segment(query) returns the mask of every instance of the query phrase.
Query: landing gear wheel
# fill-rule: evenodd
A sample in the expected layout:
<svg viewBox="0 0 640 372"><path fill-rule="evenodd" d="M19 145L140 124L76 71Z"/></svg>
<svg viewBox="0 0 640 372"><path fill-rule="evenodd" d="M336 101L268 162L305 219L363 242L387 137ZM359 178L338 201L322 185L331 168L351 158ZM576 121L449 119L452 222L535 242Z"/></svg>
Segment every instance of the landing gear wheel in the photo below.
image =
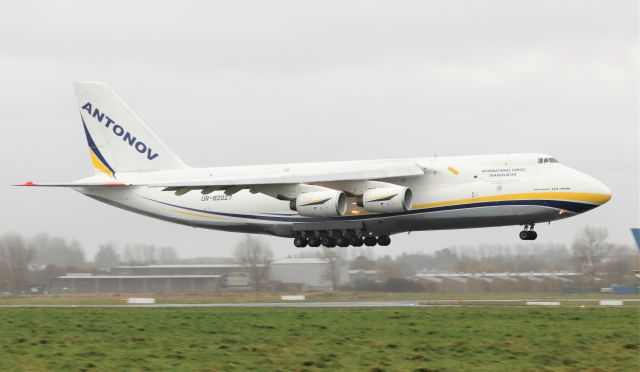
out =
<svg viewBox="0 0 640 372"><path fill-rule="evenodd" d="M322 237L321 240L323 246L329 248L334 248L336 245L336 241L334 238L330 237Z"/></svg>
<svg viewBox="0 0 640 372"><path fill-rule="evenodd" d="M303 248L307 246L307 241L305 238L301 237L296 237L294 240L294 245L299 248Z"/></svg>
<svg viewBox="0 0 640 372"><path fill-rule="evenodd" d="M389 246L391 242L391 240L389 236L379 236L377 240L379 246Z"/></svg>
<svg viewBox="0 0 640 372"><path fill-rule="evenodd" d="M519 235L520 239L525 240L536 240L537 236L537 233L533 230L534 228L534 224L529 224L531 225L525 225L524 230L519 233Z"/></svg>
<svg viewBox="0 0 640 372"><path fill-rule="evenodd" d="M372 247L376 245L377 244L377 240L375 236L368 236L364 238L364 244L369 247Z"/></svg>
<svg viewBox="0 0 640 372"><path fill-rule="evenodd" d="M363 238L357 236L353 236L349 238L349 244L354 247L361 247L364 243Z"/></svg>
<svg viewBox="0 0 640 372"><path fill-rule="evenodd" d="M320 239L314 236L315 237L310 237L308 240L308 245L311 247L319 247L321 243Z"/></svg>
<svg viewBox="0 0 640 372"><path fill-rule="evenodd" d="M349 246L349 242L347 238L343 236L336 238L336 245L340 247L344 248Z"/></svg>

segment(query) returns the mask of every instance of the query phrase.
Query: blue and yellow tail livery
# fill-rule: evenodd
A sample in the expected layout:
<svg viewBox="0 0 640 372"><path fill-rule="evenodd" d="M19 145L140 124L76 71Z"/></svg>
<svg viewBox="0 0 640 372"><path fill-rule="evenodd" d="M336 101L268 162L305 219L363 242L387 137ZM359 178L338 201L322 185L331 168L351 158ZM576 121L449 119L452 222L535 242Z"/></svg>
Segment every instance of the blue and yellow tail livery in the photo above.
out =
<svg viewBox="0 0 640 372"><path fill-rule="evenodd" d="M117 174L123 172L139 172L188 168L185 164L159 140L119 97L107 86L101 83L91 82L77 82L74 86L83 126L90 152L91 161L96 173L103 174L117 179Z"/></svg>

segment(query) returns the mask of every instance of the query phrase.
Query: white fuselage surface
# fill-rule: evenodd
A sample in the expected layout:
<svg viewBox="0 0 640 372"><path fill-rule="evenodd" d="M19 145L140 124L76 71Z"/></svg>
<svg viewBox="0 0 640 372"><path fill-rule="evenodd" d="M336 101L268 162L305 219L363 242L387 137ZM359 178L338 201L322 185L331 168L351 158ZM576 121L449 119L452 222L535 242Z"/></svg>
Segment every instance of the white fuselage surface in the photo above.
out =
<svg viewBox="0 0 640 372"><path fill-rule="evenodd" d="M240 232L269 234L286 237L294 237L297 231L321 230L361 229L379 236L409 231L468 228L528 224L558 220L585 212L610 200L610 191L601 183L589 176L556 162L538 163L538 159L550 159L546 154L510 154L506 155L493 155L405 159L416 163L426 169L423 176L386 179L385 182L406 186L413 191L413 205L409 211L389 213L370 213L356 205L355 198L349 197L346 215L333 217L305 217L291 210L289 201L277 199L261 193L251 193L247 188L228 195L223 189L205 195L196 190L181 195L155 187L138 186L120 187L77 187L78 191L101 201L135 212L173 222L197 227ZM124 174L120 176L123 182L135 184L152 180L202 178L211 174L234 177L287 171L299 167L312 168L331 168L344 162L212 168L151 172L144 174ZM354 165L376 161L348 162Z"/></svg>

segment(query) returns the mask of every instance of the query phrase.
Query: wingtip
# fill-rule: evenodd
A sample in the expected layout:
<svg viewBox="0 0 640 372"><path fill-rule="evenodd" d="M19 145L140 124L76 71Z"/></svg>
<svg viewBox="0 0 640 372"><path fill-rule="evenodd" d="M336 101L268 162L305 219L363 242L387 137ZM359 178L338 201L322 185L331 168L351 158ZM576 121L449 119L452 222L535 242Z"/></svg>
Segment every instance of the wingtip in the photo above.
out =
<svg viewBox="0 0 640 372"><path fill-rule="evenodd" d="M11 186L19 186L23 187L28 186L37 186L37 184L32 181L29 181L25 182L21 184L15 184Z"/></svg>

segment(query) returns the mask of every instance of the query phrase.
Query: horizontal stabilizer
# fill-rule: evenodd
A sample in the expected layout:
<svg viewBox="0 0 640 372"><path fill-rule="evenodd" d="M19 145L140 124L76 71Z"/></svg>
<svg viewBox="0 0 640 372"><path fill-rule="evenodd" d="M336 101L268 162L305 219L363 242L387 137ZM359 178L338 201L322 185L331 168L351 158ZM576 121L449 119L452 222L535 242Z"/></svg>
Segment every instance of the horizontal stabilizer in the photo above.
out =
<svg viewBox="0 0 640 372"><path fill-rule="evenodd" d="M27 187L82 187L86 186L101 187L116 187L131 186L123 183L115 182L108 183L102 182L87 182L65 183L36 183L32 181L27 182L13 185L14 186Z"/></svg>

